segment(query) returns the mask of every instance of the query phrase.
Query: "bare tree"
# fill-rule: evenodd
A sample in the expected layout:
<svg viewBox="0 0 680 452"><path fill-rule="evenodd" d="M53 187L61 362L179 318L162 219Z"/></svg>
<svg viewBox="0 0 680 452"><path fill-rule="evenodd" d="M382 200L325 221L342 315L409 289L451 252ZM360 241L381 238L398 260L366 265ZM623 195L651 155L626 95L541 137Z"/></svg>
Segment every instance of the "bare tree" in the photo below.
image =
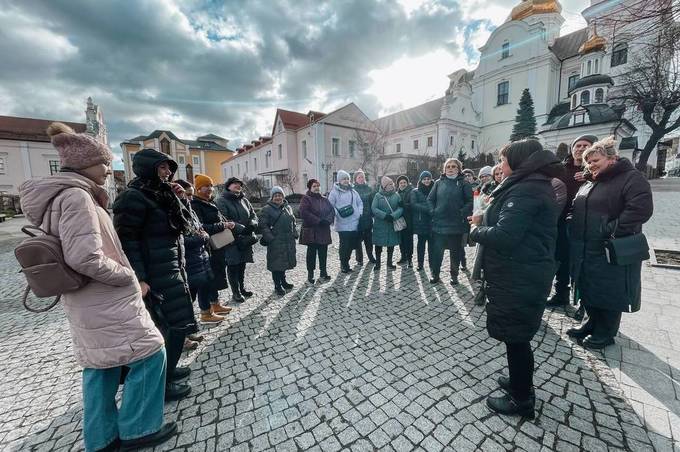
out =
<svg viewBox="0 0 680 452"><path fill-rule="evenodd" d="M628 0L611 2L609 7L601 6L604 10L598 15L597 24L611 31L615 35L621 30L636 37L637 39L656 34L658 30L656 26L650 26L651 23L664 24L671 24L680 20L680 1L676 0Z"/></svg>
<svg viewBox="0 0 680 452"><path fill-rule="evenodd" d="M388 171L392 163L390 160L384 159L386 152L386 141L384 133L371 125L370 127L355 129L354 136L358 147L361 164L361 168L372 178L374 183L378 181L380 177Z"/></svg>
<svg viewBox="0 0 680 452"><path fill-rule="evenodd" d="M635 116L640 117L651 130L651 134L641 151L637 166L641 170L645 169L650 155L661 138L680 127L680 26L675 22L663 24L657 31L658 35L642 44L642 48L629 63L629 71L621 75L618 87L609 92L608 101L612 104L627 108Z"/></svg>
<svg viewBox="0 0 680 452"><path fill-rule="evenodd" d="M265 187L265 183L264 179L259 178L255 178L249 179L246 178L244 182L247 190L250 196L260 199L262 198L262 193Z"/></svg>
<svg viewBox="0 0 680 452"><path fill-rule="evenodd" d="M289 170L287 174L286 174L281 177L281 181L284 186L288 187L292 194L296 194L295 187L296 185L299 180L298 174L296 172L292 172Z"/></svg>

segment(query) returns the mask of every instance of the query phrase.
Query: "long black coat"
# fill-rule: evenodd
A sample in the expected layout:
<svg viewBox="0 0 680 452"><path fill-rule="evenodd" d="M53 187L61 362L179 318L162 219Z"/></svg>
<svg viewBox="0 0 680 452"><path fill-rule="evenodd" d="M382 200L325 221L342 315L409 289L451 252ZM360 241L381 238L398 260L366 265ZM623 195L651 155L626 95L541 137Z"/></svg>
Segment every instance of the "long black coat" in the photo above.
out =
<svg viewBox="0 0 680 452"><path fill-rule="evenodd" d="M407 224L407 228L404 230L408 233L413 231L413 212L411 204L411 193L414 189L412 185L408 184L403 190L397 190L397 194L401 197L401 204L404 212L403 216Z"/></svg>
<svg viewBox="0 0 680 452"><path fill-rule="evenodd" d="M252 206L248 200L243 194L237 195L229 191L225 191L214 201L220 212L226 219L236 223L234 230L236 240L239 240L239 236L253 235L258 229L258 218ZM235 265L243 263L254 262L252 245L239 248L236 242L225 247L225 259L227 265Z"/></svg>
<svg viewBox="0 0 680 452"><path fill-rule="evenodd" d="M433 186L432 182L429 187L425 187L422 183L418 183L418 188L411 191L409 203L412 211L412 217L413 233L420 235L429 235L432 230L432 213L430 209L431 207L427 200L427 198Z"/></svg>
<svg viewBox="0 0 680 452"><path fill-rule="evenodd" d="M224 231L225 227L217 207L212 201L207 201L194 195L191 205L201 223L203 228L210 236L218 233ZM210 259L210 267L212 271L214 288L218 290L222 290L228 287L226 272L225 248L217 250L211 250Z"/></svg>
<svg viewBox="0 0 680 452"><path fill-rule="evenodd" d="M356 184L352 187L359 195L363 204L363 210L359 221L358 230L361 231L371 230L373 225L373 217L371 209L372 202L376 192L367 184Z"/></svg>
<svg viewBox="0 0 680 452"><path fill-rule="evenodd" d="M552 153L544 151L532 154L518 170L493 192L493 199L485 213L484 225L471 230L471 239L485 246L482 262L487 285L487 328L490 336L504 342L514 343L530 341L538 330L555 270L554 250L557 233L557 223L559 211L551 184L551 172L559 169L559 163Z"/></svg>
<svg viewBox="0 0 680 452"><path fill-rule="evenodd" d="M271 201L261 210L260 224L262 235L267 245L267 269L270 271L284 271L292 269L296 266L296 240L298 235L296 228L295 218L291 208L285 200L280 206Z"/></svg>
<svg viewBox="0 0 680 452"><path fill-rule="evenodd" d="M193 231L183 235L184 246L186 255L185 262L187 276L190 287L197 287L201 285L209 283L213 278L213 274L210 263L209 241L209 237L198 232L202 230L202 224L200 220L189 204L185 204L190 211L192 217Z"/></svg>
<svg viewBox="0 0 680 452"><path fill-rule="evenodd" d="M134 162L134 171L137 176L116 199L113 205L114 226L122 244L123 249L139 280L147 283L153 291L162 295L164 299L161 309L170 327L184 330L187 333L194 333L197 329L185 271L185 253L181 233L170 226L169 214L154 197L154 187L161 183L157 175L157 168L161 163L169 161L168 155L146 148L136 154Z"/></svg>
<svg viewBox="0 0 680 452"><path fill-rule="evenodd" d="M584 305L621 312L635 312L640 309L641 281L641 262L624 266L612 265L607 262L604 250L604 243L613 233L615 237L623 237L642 232L642 225L651 218L653 211L653 200L650 185L643 175L637 171L629 160L621 158L609 168L600 174L596 180L587 182L578 192L574 201L572 212L568 219L571 244L571 274Z"/></svg>

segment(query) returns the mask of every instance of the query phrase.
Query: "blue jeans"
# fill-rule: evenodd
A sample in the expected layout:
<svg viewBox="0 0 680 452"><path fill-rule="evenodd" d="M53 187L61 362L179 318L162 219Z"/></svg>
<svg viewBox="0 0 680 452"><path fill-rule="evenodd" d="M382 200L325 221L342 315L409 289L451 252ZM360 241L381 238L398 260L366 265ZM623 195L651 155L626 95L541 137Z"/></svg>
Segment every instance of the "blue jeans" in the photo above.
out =
<svg viewBox="0 0 680 452"><path fill-rule="evenodd" d="M166 359L165 349L163 346L159 351L148 357L126 365L130 369L125 379L120 409L116 406L115 397L119 385L122 367L103 369L84 368L82 375L83 381L82 386L84 411L83 416L83 431L86 452L104 448L118 438L125 440L133 439L157 432L161 428L163 421L164 393L165 387Z"/></svg>

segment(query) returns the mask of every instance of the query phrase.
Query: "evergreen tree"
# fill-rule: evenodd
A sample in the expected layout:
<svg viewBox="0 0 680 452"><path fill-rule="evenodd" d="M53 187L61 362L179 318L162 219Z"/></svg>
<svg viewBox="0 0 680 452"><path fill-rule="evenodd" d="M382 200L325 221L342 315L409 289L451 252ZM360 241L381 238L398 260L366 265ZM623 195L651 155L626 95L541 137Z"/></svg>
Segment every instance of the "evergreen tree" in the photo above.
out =
<svg viewBox="0 0 680 452"><path fill-rule="evenodd" d="M466 154L463 150L463 148L461 148L457 156L457 160L459 160L463 165L467 157L467 152Z"/></svg>
<svg viewBox="0 0 680 452"><path fill-rule="evenodd" d="M537 125L536 122L534 108L534 103L528 88L523 91L515 119L515 123L512 134L510 138L512 142L528 138L535 138Z"/></svg>

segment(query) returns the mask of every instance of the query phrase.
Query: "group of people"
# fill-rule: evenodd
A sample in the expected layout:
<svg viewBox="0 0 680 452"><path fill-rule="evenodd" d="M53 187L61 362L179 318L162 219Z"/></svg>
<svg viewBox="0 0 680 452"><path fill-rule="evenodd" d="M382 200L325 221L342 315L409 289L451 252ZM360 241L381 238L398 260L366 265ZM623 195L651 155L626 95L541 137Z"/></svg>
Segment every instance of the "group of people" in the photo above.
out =
<svg viewBox="0 0 680 452"><path fill-rule="evenodd" d="M178 429L174 422L163 423L163 402L187 396L192 388L181 381L191 374L190 368L177 366L182 350L203 340L197 324L219 324L232 308L221 303L219 291L230 288L232 301L238 303L253 295L246 287L246 265L253 262L253 246L259 241L266 249L266 263L278 296L294 289L285 273L296 267L297 242L305 246L308 284L329 282L328 247L332 242L331 225L338 232L340 271L351 274L351 254L361 266L365 256L379 273L386 247L385 269L395 270L394 249L400 247L399 264L412 268L415 235L417 270L423 272L427 248L431 284L438 284L445 251L450 250L450 283L457 286L459 271L466 268L464 246L476 243L475 263L486 303L488 334L506 344L509 376L497 380L507 395L488 398L487 404L495 412L533 417L535 400L533 384L534 362L530 342L538 329L554 279L555 292L548 305L567 304L572 291L588 316L583 325L566 332L587 347L597 349L613 343L622 314L640 309L640 261L613 264L607 259L606 243L638 234L652 212L651 190L645 178L626 159L618 157L615 140L584 136L574 142L569 159L563 163L533 139L514 142L500 149L500 164L482 168L475 179L456 158L446 160L439 178L424 170L414 188L406 175L381 178L377 188L370 187L362 170L355 171L353 185L349 173L341 170L327 197L322 195L319 180L310 179L299 207L300 227L281 187L273 187L269 200L258 215L244 194L242 180L232 176L218 197L210 177L197 174L193 181L172 181L178 167L169 155L147 148L135 153L132 166L135 177L113 203L113 221L106 210L108 197L104 187L113 157L108 147L57 122L47 130L60 156L61 171L53 177L25 182L21 188L21 203L27 218L61 240L66 264L90 279L87 285L62 297L72 334L76 359L83 367L84 438L86 450L129 449L163 443ZM124 386L120 408L114 398L120 383ZM198 322L194 314L193 301L200 307Z"/></svg>

